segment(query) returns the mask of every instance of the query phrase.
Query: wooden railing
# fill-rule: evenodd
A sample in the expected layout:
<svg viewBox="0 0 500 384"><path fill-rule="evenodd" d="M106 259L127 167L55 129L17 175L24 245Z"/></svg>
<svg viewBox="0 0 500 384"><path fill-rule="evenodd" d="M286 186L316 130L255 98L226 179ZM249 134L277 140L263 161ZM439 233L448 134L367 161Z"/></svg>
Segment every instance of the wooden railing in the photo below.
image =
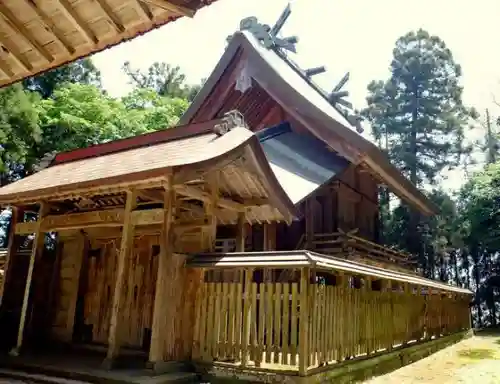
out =
<svg viewBox="0 0 500 384"><path fill-rule="evenodd" d="M415 263L412 259L411 255L405 252L396 250L370 241L356 235L354 231L346 233L342 232L314 234L312 242L312 250L324 254L341 257L344 257L348 259L362 261L377 266L408 271L415 271Z"/></svg>
<svg viewBox="0 0 500 384"><path fill-rule="evenodd" d="M332 275L328 278L312 275L304 277L306 269L300 281L259 283L252 280L253 272L247 272L246 279L236 283L226 282L205 282L196 299L196 323L194 335L193 360L211 362L215 361L238 364L242 366L296 370L301 374L326 363L333 364L435 338L469 329L468 295L433 291L416 286L347 275Z"/></svg>

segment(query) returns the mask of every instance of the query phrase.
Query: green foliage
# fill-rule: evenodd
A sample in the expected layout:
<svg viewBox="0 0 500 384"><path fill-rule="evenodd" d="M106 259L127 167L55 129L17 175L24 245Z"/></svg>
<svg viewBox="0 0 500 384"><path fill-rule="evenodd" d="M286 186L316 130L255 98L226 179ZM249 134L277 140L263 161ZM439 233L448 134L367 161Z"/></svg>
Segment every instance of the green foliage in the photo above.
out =
<svg viewBox="0 0 500 384"><path fill-rule="evenodd" d="M487 165L484 170L474 175L462 188L460 192L461 214L463 223L464 235L468 243L490 252L497 252L500 248L500 162Z"/></svg>
<svg viewBox="0 0 500 384"><path fill-rule="evenodd" d="M87 84L100 88L101 86L101 77L100 73L89 58L84 58L63 66L53 69L41 74L24 80L23 85L25 89L37 92L44 98L51 97L55 90L62 85L69 83Z"/></svg>
<svg viewBox="0 0 500 384"><path fill-rule="evenodd" d="M128 76L131 82L136 88L145 89L152 89L162 96L185 99L189 101L192 101L200 89L202 84L194 85L187 85L185 82L185 77L179 66L172 66L168 64L155 62L145 71L137 70L132 68L129 62L123 64L123 69Z"/></svg>
<svg viewBox="0 0 500 384"><path fill-rule="evenodd" d="M474 111L466 109L462 102L462 88L459 84L461 73L460 67L454 60L451 52L442 40L422 30L403 35L396 43L390 68L391 76L385 81L374 81L369 84L367 101L368 107L362 112L371 124L374 138L387 152L392 161L416 184L427 182L434 183L439 172L446 168L456 166L459 162L461 155L469 150L463 144L464 130L470 117L475 117Z"/></svg>
<svg viewBox="0 0 500 384"><path fill-rule="evenodd" d="M0 186L4 185L16 177L14 174L18 165L26 162L32 147L41 141L42 135L42 130L40 124L40 119L43 112L42 102L38 95L25 91L19 83L0 90Z"/></svg>

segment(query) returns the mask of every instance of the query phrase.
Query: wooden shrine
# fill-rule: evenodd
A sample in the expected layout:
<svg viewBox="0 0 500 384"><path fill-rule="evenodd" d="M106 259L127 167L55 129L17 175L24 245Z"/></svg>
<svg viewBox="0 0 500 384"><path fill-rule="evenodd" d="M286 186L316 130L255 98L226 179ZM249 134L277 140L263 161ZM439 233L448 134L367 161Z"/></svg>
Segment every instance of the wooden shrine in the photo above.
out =
<svg viewBox="0 0 500 384"><path fill-rule="evenodd" d="M380 150L358 133L353 116L338 107L339 94L327 95L311 81L311 72L300 70L283 52L293 39L276 38L276 28L266 28L250 17L230 39L223 56L177 127L56 155L48 167L0 189L0 205L14 210L5 263L0 314L2 341L13 356L42 342L105 349L104 365L109 368L121 356L132 351L148 361L148 366L159 372L174 362L186 362L203 374L254 381L315 379L330 380L361 370L360 377L386 362L392 368L425 355L466 335L470 327L469 290L421 277L410 255L378 244L378 187L383 184L413 208L429 216L437 208L389 162Z"/></svg>

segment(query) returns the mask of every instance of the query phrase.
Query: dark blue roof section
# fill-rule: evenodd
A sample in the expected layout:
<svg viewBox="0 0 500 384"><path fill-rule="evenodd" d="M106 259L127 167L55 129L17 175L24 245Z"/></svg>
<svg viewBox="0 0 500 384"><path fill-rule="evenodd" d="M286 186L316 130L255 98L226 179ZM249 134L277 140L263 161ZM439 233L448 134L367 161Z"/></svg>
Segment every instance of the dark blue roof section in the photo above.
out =
<svg viewBox="0 0 500 384"><path fill-rule="evenodd" d="M295 204L299 203L313 192L345 169L350 163L332 151L320 140L311 135L295 133L287 121L276 126L259 131L257 134L271 167L284 190Z"/></svg>

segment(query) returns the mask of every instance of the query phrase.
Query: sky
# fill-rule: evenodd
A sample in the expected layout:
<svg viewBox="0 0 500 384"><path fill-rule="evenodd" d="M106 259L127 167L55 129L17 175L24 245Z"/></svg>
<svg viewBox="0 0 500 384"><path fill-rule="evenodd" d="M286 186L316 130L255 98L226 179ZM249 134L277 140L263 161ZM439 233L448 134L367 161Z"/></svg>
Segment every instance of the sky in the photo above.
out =
<svg viewBox="0 0 500 384"><path fill-rule="evenodd" d="M315 76L315 80L328 92L347 71L352 75L346 88L350 93L349 100L359 109L365 106L366 87L371 80L386 79L394 45L397 38L411 30L422 28L444 40L463 70L464 101L481 112L488 108L500 115L500 108L492 103L494 95L500 100L500 26L497 19L500 14L500 0L421 0L407 4L393 0L292 0L292 14L282 31L284 35L295 35L299 37L298 51L294 59L303 68L325 65L328 69L326 74ZM122 96L130 90L130 85L121 68L125 61L130 61L132 67L144 69L156 61L179 65L190 83L196 83L208 76L222 54L226 44L226 38L239 28L240 19L250 16L256 16L260 22L273 25L288 2L284 0L218 0L213 4L199 11L193 19L183 18L131 41L92 56L94 63L101 71L104 88L113 96ZM464 179L460 172L450 172L444 186L453 189ZM477 129L466 136L473 141L481 133Z"/></svg>

